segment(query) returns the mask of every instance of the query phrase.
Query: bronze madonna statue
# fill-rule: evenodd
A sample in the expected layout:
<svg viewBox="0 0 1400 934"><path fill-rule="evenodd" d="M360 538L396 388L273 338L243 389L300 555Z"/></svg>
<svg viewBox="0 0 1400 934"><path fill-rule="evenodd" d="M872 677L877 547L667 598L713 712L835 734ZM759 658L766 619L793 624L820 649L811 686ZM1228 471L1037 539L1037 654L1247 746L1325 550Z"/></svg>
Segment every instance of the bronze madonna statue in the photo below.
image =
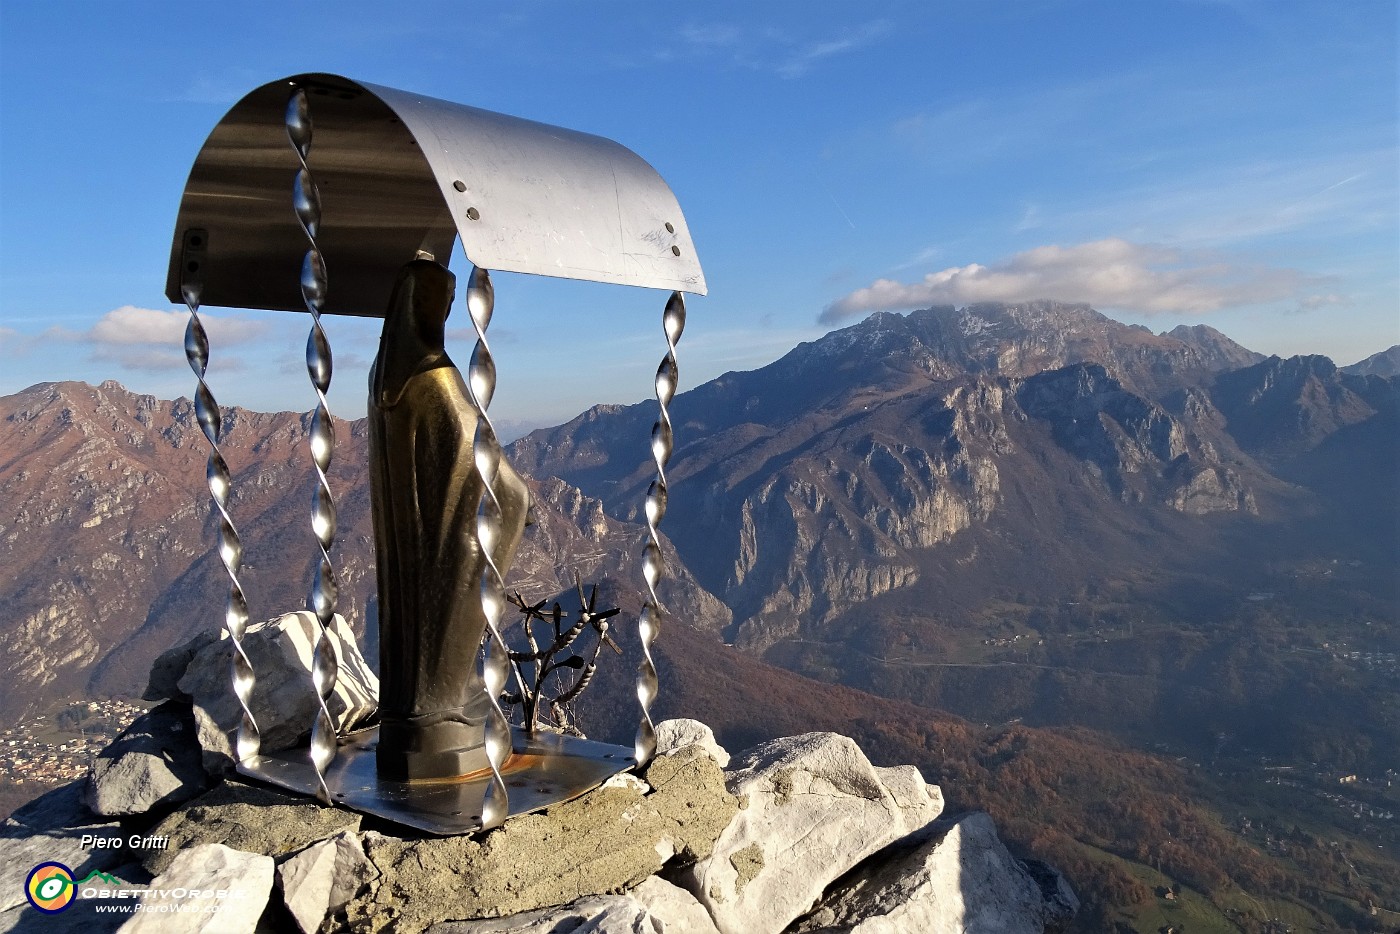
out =
<svg viewBox="0 0 1400 934"><path fill-rule="evenodd" d="M377 760L380 777L400 781L449 778L490 768L482 737L489 705L475 661L486 624L479 595L483 563L476 532L476 518L483 491L471 449L478 419L463 378L444 349L444 329L454 295L455 275L432 259L415 259L400 269L386 315L378 353L370 375L369 423L370 473L379 598L381 715ZM502 535L492 557L503 575L508 572L526 522L530 496L521 477L502 459L495 486L502 510Z"/></svg>

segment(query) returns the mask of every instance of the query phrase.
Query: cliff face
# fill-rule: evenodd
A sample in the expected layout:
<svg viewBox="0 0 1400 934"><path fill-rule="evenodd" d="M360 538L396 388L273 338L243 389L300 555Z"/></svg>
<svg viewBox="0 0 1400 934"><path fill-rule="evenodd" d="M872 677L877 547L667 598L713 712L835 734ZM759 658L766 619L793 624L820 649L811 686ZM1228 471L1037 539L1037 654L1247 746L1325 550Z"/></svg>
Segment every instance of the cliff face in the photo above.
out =
<svg viewBox="0 0 1400 934"><path fill-rule="evenodd" d="M1132 391L1156 398L1189 385L1206 384L1215 373L1263 359L1211 329L1182 329L1163 335L1115 322L1085 306L1041 301L1017 305L985 304L963 308L937 307L901 315L884 312L798 347L774 363L754 371L729 373L679 396L672 408L680 448L732 431L741 439L799 418L814 428L824 423L812 418L847 411L851 402L868 403L971 377L1021 378L1079 363L1100 363ZM637 406L598 406L559 428L539 430L511 444L512 460L532 474L570 477L585 490L641 479L630 448L618 445L622 439L644 439L655 413L644 403Z"/></svg>
<svg viewBox="0 0 1400 934"><path fill-rule="evenodd" d="M1131 393L1099 364L1081 364L1036 375L1023 382L1016 397L1024 412L1048 425L1057 443L1080 459L1086 469L1103 479L1109 490L1125 502L1141 503L1155 499L1159 504L1193 516L1232 511L1258 512L1253 494L1236 472L1223 463L1217 450L1205 436L1155 402Z"/></svg>
<svg viewBox="0 0 1400 934"><path fill-rule="evenodd" d="M903 316L883 313L797 349L767 368L730 374L678 397L672 409L680 447L669 471L675 481L667 527L699 581L735 611L728 639L754 652L813 633L866 602L930 579L943 564L933 556L956 542L990 566L1015 562L1015 543L1057 536L1076 560L1113 565L1116 558L1090 552L1089 530L1106 523L1147 537L1166 525L1188 540L1203 530L1177 521L1225 514L1252 516L1279 507L1290 495L1263 457L1244 453L1250 435L1219 404L1230 405L1222 374L1264 359L1205 326L1158 334L1112 321L1085 306L1036 302L933 308ZM513 460L534 475L557 475L600 497L611 514L633 518L647 475L614 458L629 438L644 437L653 413L641 406L592 410L564 427L535 432L511 446Z"/></svg>
<svg viewBox="0 0 1400 934"><path fill-rule="evenodd" d="M1271 357L1254 365L1221 375L1214 387L1213 398L1236 440L1245 450L1271 462L1287 461L1314 449L1344 429L1370 421L1376 416L1393 417L1400 404L1400 384L1391 378L1342 372L1325 356L1305 356L1286 359Z"/></svg>

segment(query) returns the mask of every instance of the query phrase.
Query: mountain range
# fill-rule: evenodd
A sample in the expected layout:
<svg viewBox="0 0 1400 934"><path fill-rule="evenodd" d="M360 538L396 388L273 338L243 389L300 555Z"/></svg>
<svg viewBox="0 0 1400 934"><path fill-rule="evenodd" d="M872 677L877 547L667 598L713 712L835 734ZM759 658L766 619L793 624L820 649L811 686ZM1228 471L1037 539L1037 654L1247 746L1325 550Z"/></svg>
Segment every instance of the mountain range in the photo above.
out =
<svg viewBox="0 0 1400 934"><path fill-rule="evenodd" d="M13 717L46 707L61 698L139 693L155 655L191 636L220 626L227 575L211 544L216 533L204 475L208 446L189 400L163 401L133 394L111 381L95 387L80 383L45 383L0 400L0 499L7 509L0 521L0 677L26 690L0 692L0 716ZM309 460L305 459L310 417L289 413L266 414L226 409L220 447L233 475L230 508L240 529L245 553L240 577L254 621L304 606L316 545L310 529ZM531 480L538 518L516 561L511 587L541 598L570 588L574 570L583 576L640 573L640 530L604 516L599 504L556 479ZM368 655L375 657L376 609L364 422L335 422L338 447L330 474L337 493L339 610L369 642ZM719 632L732 617L723 604L697 586L672 552L675 571L663 595L698 628ZM554 560L561 553L571 557L567 568Z"/></svg>
<svg viewBox="0 0 1400 934"><path fill-rule="evenodd" d="M1154 797L1143 813L1171 811L1175 784L1196 780L1114 742L1228 768L1260 757L1380 775L1400 767L1399 588L1400 380L1385 368L1395 349L1341 370L1324 357L1264 358L1204 325L1158 334L1114 321L1084 306L1037 301L874 315L751 372L731 373L675 397L665 601L673 619L659 642L663 712L702 716L736 746L799 729L837 728L966 789L969 804L990 807L1021 844L1054 847L1052 859L1073 862L1108 916L1141 900L1149 851L1172 851L1164 831L1108 825L1084 809L1110 786ZM14 718L72 698L136 695L156 654L219 623L225 586L203 474L207 447L188 400L161 401L108 384L45 383L0 400L0 678L25 689L0 691L0 714ZM575 571L634 613L653 403L594 407L565 425L532 433L507 448L540 504L508 587L536 601L570 589ZM316 545L309 526L311 478L306 415L227 410L221 447L234 475L231 509L245 542L244 584L255 620L303 605ZM373 658L377 639L364 422L339 422L331 479L341 516L335 553L344 612ZM1235 837L1197 829L1212 858L1175 856L1176 876L1205 891L1223 878L1275 892L1271 864L1237 850ZM590 732L625 740L632 722L595 702ZM601 672L599 699L630 694L631 662ZM1036 801L1067 782L1084 791L1047 810L1037 831ZM1115 736L1039 731L1036 727L1099 729ZM1116 771L1098 775L1084 764L1112 762Z"/></svg>
<svg viewBox="0 0 1400 934"><path fill-rule="evenodd" d="M1393 556L1394 482L1381 468L1393 462L1398 386L1393 378L1340 372L1325 357L1263 358L1204 325L1158 335L1113 321L1086 307L1039 302L881 314L793 351L764 369L727 375L678 397L672 408L679 448L670 471L675 486L667 529L700 582L734 609L730 638L761 652L805 627L825 627L878 595L904 590L923 606L982 604L992 594L1072 595L1089 580L1136 570L1146 588L1166 572L1213 564L1236 549L1230 535L1243 529L1307 527L1328 499L1371 497L1377 507L1368 518L1326 515L1323 525L1373 520L1353 544L1367 561ZM600 499L611 516L633 519L649 474L632 458L615 456L649 428L651 408L598 406L559 428L535 432L511 446L511 459L532 476L555 475Z"/></svg>

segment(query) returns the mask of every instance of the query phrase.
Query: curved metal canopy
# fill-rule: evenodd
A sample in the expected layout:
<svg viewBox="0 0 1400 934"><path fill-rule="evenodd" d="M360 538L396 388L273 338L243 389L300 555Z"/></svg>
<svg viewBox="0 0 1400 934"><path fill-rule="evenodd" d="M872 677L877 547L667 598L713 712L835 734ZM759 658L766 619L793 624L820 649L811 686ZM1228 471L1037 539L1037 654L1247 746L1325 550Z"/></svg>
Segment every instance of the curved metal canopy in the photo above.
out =
<svg viewBox="0 0 1400 934"><path fill-rule="evenodd" d="M470 261L483 268L705 294L705 280L683 216L671 190L650 165L625 147L604 138L327 74L304 74L264 84L240 100L212 131L192 168L180 206L167 281L167 297L180 304L182 283L198 279L202 305L304 311L299 272L308 243L292 208L292 186L299 163L286 134L285 113L290 92L298 86L307 90L315 133L309 159L320 195L323 219L317 237L331 280L324 312L382 317L398 268L422 249L446 262L458 234Z"/></svg>

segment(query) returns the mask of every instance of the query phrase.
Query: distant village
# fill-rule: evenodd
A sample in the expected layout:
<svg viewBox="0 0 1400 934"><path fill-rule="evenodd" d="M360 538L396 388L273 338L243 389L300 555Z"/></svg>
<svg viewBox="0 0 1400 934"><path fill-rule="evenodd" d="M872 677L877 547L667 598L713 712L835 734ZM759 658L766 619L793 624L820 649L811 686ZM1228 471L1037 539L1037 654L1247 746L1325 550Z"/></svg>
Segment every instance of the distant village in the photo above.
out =
<svg viewBox="0 0 1400 934"><path fill-rule="evenodd" d="M1267 766L1266 771L1276 773L1264 778L1266 784L1309 790L1317 797L1332 805L1348 812L1357 820L1366 819L1384 821L1396 820L1396 813L1391 808L1361 801L1356 798L1330 789L1329 784L1341 789L1360 786L1372 786L1380 788L1393 788L1397 777L1395 770L1387 770L1384 776L1378 779L1359 778L1356 774L1331 772L1320 770L1306 771L1296 770L1291 766Z"/></svg>
<svg viewBox="0 0 1400 934"><path fill-rule="evenodd" d="M1335 660L1352 663L1363 668L1396 674L1400 674L1400 653L1349 650L1345 643L1334 646L1325 642L1320 645L1323 650L1332 652L1332 656Z"/></svg>
<svg viewBox="0 0 1400 934"><path fill-rule="evenodd" d="M51 715L44 715L21 721L0 733L0 784L22 786L26 784L51 785L84 777L96 755L136 718L145 712L145 708L120 700L75 702Z"/></svg>

